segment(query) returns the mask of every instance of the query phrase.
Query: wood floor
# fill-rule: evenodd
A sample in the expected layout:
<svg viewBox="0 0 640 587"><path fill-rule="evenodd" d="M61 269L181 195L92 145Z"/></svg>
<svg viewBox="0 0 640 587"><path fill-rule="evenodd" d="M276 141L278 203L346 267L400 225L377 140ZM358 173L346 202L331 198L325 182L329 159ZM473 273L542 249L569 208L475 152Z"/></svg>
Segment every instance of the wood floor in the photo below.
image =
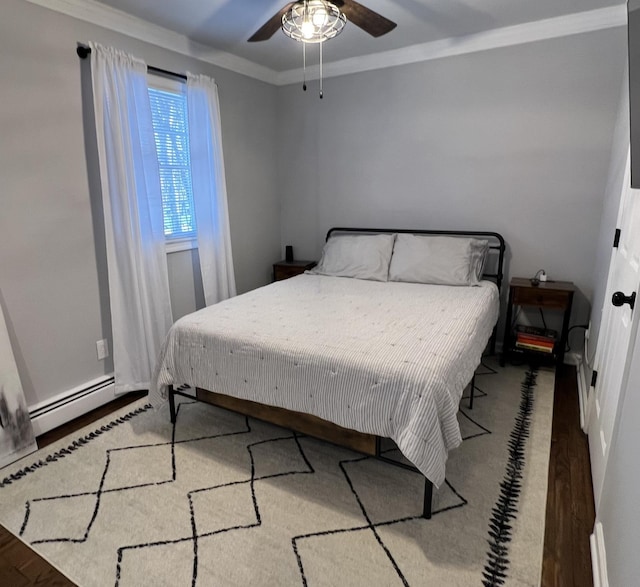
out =
<svg viewBox="0 0 640 587"><path fill-rule="evenodd" d="M587 439L580 430L577 386L575 368L565 366L557 372L556 379L547 507L542 580L542 587L587 587L592 584L589 544L589 538L594 522L594 513ZM69 587L75 585L6 530L0 525L0 586L23 587L40 585ZM38 445L42 448L140 397L143 394L130 394L96 410L64 426L38 438Z"/></svg>
<svg viewBox="0 0 640 587"><path fill-rule="evenodd" d="M587 587L593 585L589 539L594 524L595 516L588 442L580 427L579 418L579 405L576 374L574 367L565 366L556 372L556 380L549 475L542 580L542 587L557 587L566 586Z"/></svg>

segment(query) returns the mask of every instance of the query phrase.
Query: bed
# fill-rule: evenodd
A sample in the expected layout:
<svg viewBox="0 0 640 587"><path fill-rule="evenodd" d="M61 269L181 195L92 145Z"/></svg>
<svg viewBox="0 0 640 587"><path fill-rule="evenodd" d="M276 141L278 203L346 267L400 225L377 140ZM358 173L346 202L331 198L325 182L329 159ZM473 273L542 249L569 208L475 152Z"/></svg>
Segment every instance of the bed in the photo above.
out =
<svg viewBox="0 0 640 587"><path fill-rule="evenodd" d="M382 458L380 438L391 438L405 456L425 478L424 517L430 517L432 487L443 483L448 452L462 442L456 417L462 393L470 382L488 344L494 351L496 324L499 313L505 243L498 233L336 228L330 229L318 268L287 280L277 282L184 316L173 325L162 347L149 396L156 407L169 399L172 422L175 418L174 395L182 393L175 388L184 384L196 389L197 398L325 439Z"/></svg>

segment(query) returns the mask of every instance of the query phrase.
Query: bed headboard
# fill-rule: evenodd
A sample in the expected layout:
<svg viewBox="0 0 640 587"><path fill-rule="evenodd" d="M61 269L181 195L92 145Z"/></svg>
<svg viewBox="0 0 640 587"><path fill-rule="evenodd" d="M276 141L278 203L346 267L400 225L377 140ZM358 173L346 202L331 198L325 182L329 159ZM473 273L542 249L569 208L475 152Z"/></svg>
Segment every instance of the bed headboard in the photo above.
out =
<svg viewBox="0 0 640 587"><path fill-rule="evenodd" d="M485 265L485 270L482 278L494 280L500 293L502 290L502 284L504 276L504 260L506 247L504 239L500 233L484 231L466 231L432 230L390 229L367 228L334 227L327 232L326 241L335 233L362 233L366 234L389 233L399 233L448 236L461 237L475 237L485 239L489 241L489 257Z"/></svg>

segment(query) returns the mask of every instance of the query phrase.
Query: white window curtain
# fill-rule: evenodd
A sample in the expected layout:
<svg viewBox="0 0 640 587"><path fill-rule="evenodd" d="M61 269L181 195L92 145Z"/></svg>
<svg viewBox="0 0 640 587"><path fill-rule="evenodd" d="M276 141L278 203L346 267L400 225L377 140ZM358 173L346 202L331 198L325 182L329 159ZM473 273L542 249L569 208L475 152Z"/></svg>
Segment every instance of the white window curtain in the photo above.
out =
<svg viewBox="0 0 640 587"><path fill-rule="evenodd" d="M91 42L91 72L105 228L109 289L113 338L112 345L116 394L148 387L161 345L172 323L162 210L162 201L147 82L146 63L120 51Z"/></svg>
<svg viewBox="0 0 640 587"><path fill-rule="evenodd" d="M206 76L187 73L187 102L193 194L197 232L198 249L205 301L207 306L236 295L236 288L231 247L226 188L222 147L218 93L214 80Z"/></svg>

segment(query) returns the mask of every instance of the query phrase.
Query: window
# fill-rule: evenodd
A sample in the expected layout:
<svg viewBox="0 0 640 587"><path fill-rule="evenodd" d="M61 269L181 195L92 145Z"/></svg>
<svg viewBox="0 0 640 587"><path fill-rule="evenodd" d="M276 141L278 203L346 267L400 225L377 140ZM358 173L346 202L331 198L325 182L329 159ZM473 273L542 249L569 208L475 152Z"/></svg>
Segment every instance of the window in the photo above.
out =
<svg viewBox="0 0 640 587"><path fill-rule="evenodd" d="M180 83L158 78L150 81L149 94L158 160L163 204L164 232L166 238L169 242L181 239L194 239L196 235L196 228L191 177L188 124L186 97Z"/></svg>

